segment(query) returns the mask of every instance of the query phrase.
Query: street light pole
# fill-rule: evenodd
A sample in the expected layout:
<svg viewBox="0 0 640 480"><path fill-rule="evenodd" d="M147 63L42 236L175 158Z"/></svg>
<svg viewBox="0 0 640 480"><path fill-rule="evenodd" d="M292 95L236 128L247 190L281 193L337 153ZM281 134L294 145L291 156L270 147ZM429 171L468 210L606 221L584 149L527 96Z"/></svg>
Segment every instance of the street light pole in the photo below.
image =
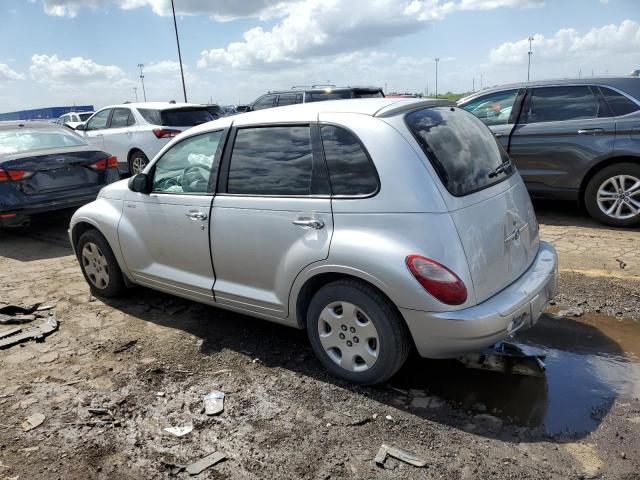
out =
<svg viewBox="0 0 640 480"><path fill-rule="evenodd" d="M140 71L140 77L142 85L144 102L148 101L147 100L146 96L146 92L144 84L144 77L143 72L144 64L141 63L137 65Z"/></svg>
<svg viewBox="0 0 640 480"><path fill-rule="evenodd" d="M138 89L137 87L133 87L133 88L135 95L136 103L138 102L138 98L137 89Z"/></svg>
<svg viewBox="0 0 640 480"><path fill-rule="evenodd" d="M435 98L438 98L438 64L440 60L439 58L435 58Z"/></svg>
<svg viewBox="0 0 640 480"><path fill-rule="evenodd" d="M185 82L184 77L183 66L181 57L181 53L178 32L174 4L174 0L171 0L172 11L173 15L174 26L176 38L180 68L182 84L185 104L187 102L187 98Z"/></svg>
<svg viewBox="0 0 640 480"><path fill-rule="evenodd" d="M529 43L528 60L527 83L528 82L530 81L530 69L531 65L532 47L532 41L535 39L531 36L529 36L528 39Z"/></svg>

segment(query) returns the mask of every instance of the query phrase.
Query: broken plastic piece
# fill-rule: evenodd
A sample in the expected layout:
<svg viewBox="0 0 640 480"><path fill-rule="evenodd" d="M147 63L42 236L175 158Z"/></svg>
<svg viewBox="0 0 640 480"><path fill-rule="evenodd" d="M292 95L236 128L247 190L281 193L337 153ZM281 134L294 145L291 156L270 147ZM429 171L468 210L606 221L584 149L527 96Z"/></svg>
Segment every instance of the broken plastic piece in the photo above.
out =
<svg viewBox="0 0 640 480"><path fill-rule="evenodd" d="M212 391L211 393L207 394L204 398L205 414L210 415L216 415L220 413L224 410L224 400L225 396L224 392L218 391Z"/></svg>
<svg viewBox="0 0 640 480"><path fill-rule="evenodd" d="M197 461L186 466L186 472L193 476L197 475L206 469L218 463L226 458L224 454L218 452L214 452L204 457Z"/></svg>
<svg viewBox="0 0 640 480"><path fill-rule="evenodd" d="M27 432L39 426L43 423L46 418L44 414L40 413L35 413L27 418L22 424L23 431Z"/></svg>
<svg viewBox="0 0 640 480"><path fill-rule="evenodd" d="M24 327L17 327L1 334L0 335L0 349L14 345L23 341L32 339L39 340L43 338L54 331L58 329L58 323L54 315L51 315L39 324L23 328Z"/></svg>
<svg viewBox="0 0 640 480"><path fill-rule="evenodd" d="M189 426L171 427L165 428L164 431L178 437L181 437L188 434L189 433L193 430L193 426L191 425L187 425Z"/></svg>
<svg viewBox="0 0 640 480"><path fill-rule="evenodd" d="M375 463L380 466L384 465L387 456L390 456L404 462L420 468L427 466L427 461L411 451L397 447L390 446L383 443L374 459Z"/></svg>

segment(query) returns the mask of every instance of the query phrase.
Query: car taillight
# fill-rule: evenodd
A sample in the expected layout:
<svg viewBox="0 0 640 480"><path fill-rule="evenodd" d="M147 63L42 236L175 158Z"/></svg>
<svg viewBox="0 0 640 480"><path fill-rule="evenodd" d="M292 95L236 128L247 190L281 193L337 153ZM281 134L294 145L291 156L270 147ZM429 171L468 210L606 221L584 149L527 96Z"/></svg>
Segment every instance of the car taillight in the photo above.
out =
<svg viewBox="0 0 640 480"><path fill-rule="evenodd" d="M157 138L171 138L176 136L181 133L183 133L179 130L171 129L153 129L152 131Z"/></svg>
<svg viewBox="0 0 640 480"><path fill-rule="evenodd" d="M110 156L110 157L99 160L90 165L90 168L97 170L103 170L111 168L117 168L118 161L116 156Z"/></svg>
<svg viewBox="0 0 640 480"><path fill-rule="evenodd" d="M18 181L26 179L34 175L35 172L31 171L21 170L0 170L0 182Z"/></svg>
<svg viewBox="0 0 640 480"><path fill-rule="evenodd" d="M427 292L443 303L450 305L459 305L464 303L467 298L467 290L461 279L454 273L446 267L435 261L419 255L409 255L406 259L406 263L410 271Z"/></svg>

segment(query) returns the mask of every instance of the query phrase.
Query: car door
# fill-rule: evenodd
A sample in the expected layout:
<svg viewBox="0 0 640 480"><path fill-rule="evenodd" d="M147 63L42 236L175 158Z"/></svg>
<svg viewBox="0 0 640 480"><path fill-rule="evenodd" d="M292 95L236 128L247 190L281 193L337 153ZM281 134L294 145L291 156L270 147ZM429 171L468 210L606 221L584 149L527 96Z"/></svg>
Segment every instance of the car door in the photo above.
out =
<svg viewBox="0 0 640 480"><path fill-rule="evenodd" d="M505 149L507 151L509 144L509 137L516 123L523 97L524 97L524 89L515 88L491 93L477 97L459 106L473 114L489 127Z"/></svg>
<svg viewBox="0 0 640 480"><path fill-rule="evenodd" d="M218 170L220 150L225 130L220 130L188 137L172 146L148 169L152 187L149 194L131 192L125 201L121 220L118 227L119 241L126 266L136 283L206 303L213 303L214 273L210 248L210 213Z"/></svg>
<svg viewBox="0 0 640 480"><path fill-rule="evenodd" d="M108 129L104 130L104 150L109 153L116 156L120 162L126 161L132 145L132 128L134 121L132 113L129 108L114 108L111 116L111 120Z"/></svg>
<svg viewBox="0 0 640 480"><path fill-rule="evenodd" d="M580 186L586 173L592 165L609 156L613 150L615 139L615 121L611 118L608 107L595 88L587 85L563 85L536 87L528 91L519 123L512 132L509 144L509 156L513 159L529 190L535 196L550 196L571 199L576 199Z"/></svg>
<svg viewBox="0 0 640 480"><path fill-rule="evenodd" d="M299 94L279 94L278 99L277 106L283 106L292 105L298 103L302 103L302 94L298 93Z"/></svg>
<svg viewBox="0 0 640 480"><path fill-rule="evenodd" d="M307 265L327 258L333 226L329 189L325 168L318 149L312 147L312 133L317 136L317 128L311 121L282 125L260 126L243 125L233 129L230 138L232 147L225 151L218 193L214 200L212 246L216 276L214 290L217 303L273 319L284 319L288 314L288 302L290 290L295 278Z"/></svg>
<svg viewBox="0 0 640 480"><path fill-rule="evenodd" d="M104 149L104 131L108 128L109 120L112 110L110 107L97 112L88 120L82 133L86 140L97 148Z"/></svg>

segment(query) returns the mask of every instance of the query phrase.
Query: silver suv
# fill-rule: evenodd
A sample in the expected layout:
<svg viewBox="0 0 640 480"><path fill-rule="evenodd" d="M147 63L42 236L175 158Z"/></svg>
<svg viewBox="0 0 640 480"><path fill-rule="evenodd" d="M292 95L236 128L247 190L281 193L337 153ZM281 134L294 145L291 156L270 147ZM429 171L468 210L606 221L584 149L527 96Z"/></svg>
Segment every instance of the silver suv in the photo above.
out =
<svg viewBox="0 0 640 480"><path fill-rule="evenodd" d="M306 330L316 355L331 372L357 384L383 383L399 369L414 346L422 357L450 358L491 345L535 323L556 289L556 255L552 246L539 240L537 223L524 183L487 127L474 116L443 100L364 99L313 103L228 117L188 130L166 145L142 173L104 188L96 201L78 210L72 218L69 235L85 277L95 296L112 297L134 284Z"/></svg>

